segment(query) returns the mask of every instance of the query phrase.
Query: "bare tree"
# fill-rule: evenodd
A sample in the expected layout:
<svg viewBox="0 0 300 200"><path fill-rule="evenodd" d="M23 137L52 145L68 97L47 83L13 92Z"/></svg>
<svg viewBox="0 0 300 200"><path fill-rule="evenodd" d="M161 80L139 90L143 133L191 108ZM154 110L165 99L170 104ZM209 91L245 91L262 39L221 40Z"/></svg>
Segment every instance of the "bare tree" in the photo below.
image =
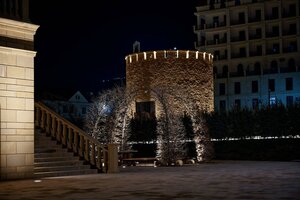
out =
<svg viewBox="0 0 300 200"><path fill-rule="evenodd" d="M130 115L129 114L129 108L134 96L132 92L130 92L123 87L116 86L112 89L109 89L103 92L94 100L92 104L89 108L87 113L86 122L86 128L89 133L100 141L104 143L115 143L119 144L122 149L124 148L128 137L126 133L126 128L128 127Z"/></svg>

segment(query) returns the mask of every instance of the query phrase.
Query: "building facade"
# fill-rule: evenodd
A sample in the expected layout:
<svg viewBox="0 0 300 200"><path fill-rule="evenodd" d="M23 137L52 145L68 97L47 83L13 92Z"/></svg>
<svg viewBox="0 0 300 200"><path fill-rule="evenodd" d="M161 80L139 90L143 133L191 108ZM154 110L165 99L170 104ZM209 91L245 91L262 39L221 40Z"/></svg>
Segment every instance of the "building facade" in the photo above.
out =
<svg viewBox="0 0 300 200"><path fill-rule="evenodd" d="M1 116L0 141L0 176L1 180L28 178L33 177L34 159L34 58L36 54L34 50L34 36L38 26L28 22L28 0L21 1L13 0L6 1L0 0L0 112Z"/></svg>
<svg viewBox="0 0 300 200"><path fill-rule="evenodd" d="M194 32L197 36L197 40L195 43L195 48L200 51L205 51L214 54L214 84L215 110L229 110L236 107L254 109L264 106L280 103L287 106L296 103L300 103L300 7L300 0L202 0L196 8L195 14L198 22L194 28Z"/></svg>

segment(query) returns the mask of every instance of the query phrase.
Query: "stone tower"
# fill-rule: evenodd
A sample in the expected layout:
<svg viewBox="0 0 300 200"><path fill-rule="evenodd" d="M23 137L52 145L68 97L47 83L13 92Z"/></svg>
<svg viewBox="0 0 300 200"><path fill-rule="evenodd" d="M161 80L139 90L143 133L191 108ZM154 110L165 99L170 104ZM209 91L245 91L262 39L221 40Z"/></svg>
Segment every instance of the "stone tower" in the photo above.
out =
<svg viewBox="0 0 300 200"><path fill-rule="evenodd" d="M185 90L201 110L204 110L209 112L213 110L213 71L212 62L213 56L209 53L185 50L169 50L165 51L153 51L136 53L126 56L126 87L132 91L137 91L137 95L135 99L135 105L132 106L132 112L135 113L142 112L159 113L159 108L155 99L151 94L151 90L159 87L170 88L185 88ZM183 112L184 112L184 108L178 108Z"/></svg>

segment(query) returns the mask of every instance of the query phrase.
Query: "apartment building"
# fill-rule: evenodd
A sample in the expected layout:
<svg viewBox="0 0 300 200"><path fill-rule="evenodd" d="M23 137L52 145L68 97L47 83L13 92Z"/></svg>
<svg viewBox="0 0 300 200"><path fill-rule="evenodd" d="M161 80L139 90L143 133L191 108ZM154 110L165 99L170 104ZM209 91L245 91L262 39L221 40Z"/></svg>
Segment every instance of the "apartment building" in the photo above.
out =
<svg viewBox="0 0 300 200"><path fill-rule="evenodd" d="M196 8L197 23L194 27L194 32L197 36L197 40L195 43L195 48L200 51L205 51L214 54L214 97L215 110L229 110L236 107L246 107L251 109L255 109L260 107L281 103L287 106L295 103L300 102L300 0L202 0Z"/></svg>

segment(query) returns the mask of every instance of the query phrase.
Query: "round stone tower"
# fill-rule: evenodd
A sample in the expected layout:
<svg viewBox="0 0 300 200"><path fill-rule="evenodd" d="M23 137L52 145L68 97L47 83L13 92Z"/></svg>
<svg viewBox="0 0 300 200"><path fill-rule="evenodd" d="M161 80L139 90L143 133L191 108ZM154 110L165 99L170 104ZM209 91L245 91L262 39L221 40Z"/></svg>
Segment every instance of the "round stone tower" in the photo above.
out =
<svg viewBox="0 0 300 200"><path fill-rule="evenodd" d="M213 69L212 65L213 57L210 53L186 50L161 50L159 51L152 51L135 53L126 56L126 87L131 91L136 91L137 93L135 100L135 106L133 105L132 109L133 113L142 112L156 113L158 112L155 98L151 92L153 89L162 87L165 88L184 88L185 93L188 93L189 98L192 98L199 108L209 112L213 111L214 100L213 87Z"/></svg>

